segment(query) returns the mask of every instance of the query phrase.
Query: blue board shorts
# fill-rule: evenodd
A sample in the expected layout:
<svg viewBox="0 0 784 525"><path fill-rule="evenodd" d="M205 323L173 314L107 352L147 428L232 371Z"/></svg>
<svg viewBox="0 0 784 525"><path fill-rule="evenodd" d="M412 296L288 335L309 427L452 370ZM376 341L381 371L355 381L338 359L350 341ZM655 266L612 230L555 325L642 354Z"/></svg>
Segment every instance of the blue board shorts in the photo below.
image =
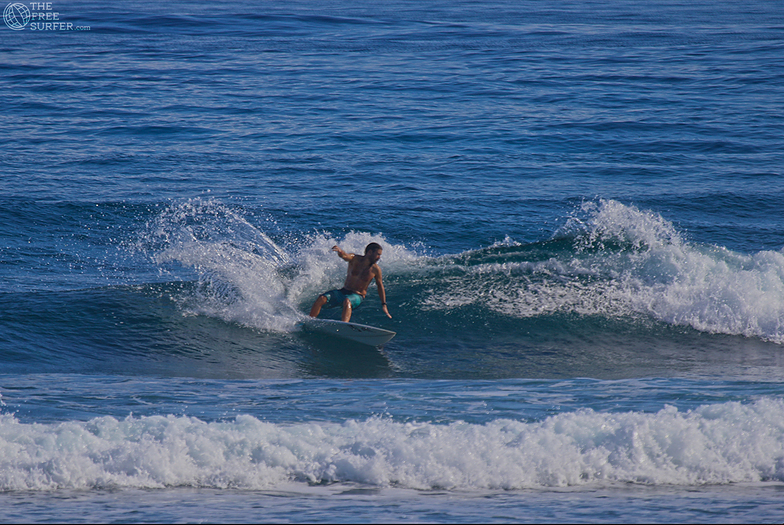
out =
<svg viewBox="0 0 784 525"><path fill-rule="evenodd" d="M342 307L343 302L347 297L353 309L356 308L364 301L362 296L350 290L342 289L339 290L335 289L327 292L323 294L328 300L325 306L328 308Z"/></svg>

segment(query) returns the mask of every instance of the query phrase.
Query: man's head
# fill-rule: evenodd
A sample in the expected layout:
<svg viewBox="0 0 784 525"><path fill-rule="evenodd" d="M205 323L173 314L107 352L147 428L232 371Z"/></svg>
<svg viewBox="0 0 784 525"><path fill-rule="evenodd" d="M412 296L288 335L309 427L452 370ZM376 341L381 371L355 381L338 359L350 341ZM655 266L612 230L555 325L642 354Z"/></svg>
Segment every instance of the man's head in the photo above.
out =
<svg viewBox="0 0 784 525"><path fill-rule="evenodd" d="M382 247L378 243L372 242L366 246L364 255L372 260L373 263L377 262L381 257L382 251Z"/></svg>

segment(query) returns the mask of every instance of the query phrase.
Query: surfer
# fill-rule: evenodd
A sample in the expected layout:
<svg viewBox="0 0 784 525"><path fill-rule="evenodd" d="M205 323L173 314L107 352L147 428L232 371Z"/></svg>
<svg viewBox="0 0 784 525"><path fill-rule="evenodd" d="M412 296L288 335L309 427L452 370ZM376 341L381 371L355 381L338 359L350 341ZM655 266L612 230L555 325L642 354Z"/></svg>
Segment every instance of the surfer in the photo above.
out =
<svg viewBox="0 0 784 525"><path fill-rule="evenodd" d="M341 321L346 322L350 320L353 309L359 306L366 296L367 289L373 279L375 280L383 312L390 318L392 317L388 311L383 283L381 270L377 263L380 259L382 254L382 247L374 242L366 246L364 255L357 255L353 253L346 253L336 245L332 247L333 251L337 252L338 256L349 263L346 280L342 289L329 291L319 296L314 303L310 312L310 317L318 317L321 310L325 305L329 308L343 306Z"/></svg>

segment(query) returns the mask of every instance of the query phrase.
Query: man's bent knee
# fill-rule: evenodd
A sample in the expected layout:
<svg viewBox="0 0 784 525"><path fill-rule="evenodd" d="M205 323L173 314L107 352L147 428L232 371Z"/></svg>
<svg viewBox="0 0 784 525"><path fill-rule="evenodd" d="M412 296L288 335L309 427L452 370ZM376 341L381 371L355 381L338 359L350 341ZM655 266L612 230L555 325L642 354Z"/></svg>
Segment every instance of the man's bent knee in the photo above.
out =
<svg viewBox="0 0 784 525"><path fill-rule="evenodd" d="M327 303L328 299L323 295L322 295L317 298L312 307L310 313L310 317L317 317L319 314L322 307Z"/></svg>

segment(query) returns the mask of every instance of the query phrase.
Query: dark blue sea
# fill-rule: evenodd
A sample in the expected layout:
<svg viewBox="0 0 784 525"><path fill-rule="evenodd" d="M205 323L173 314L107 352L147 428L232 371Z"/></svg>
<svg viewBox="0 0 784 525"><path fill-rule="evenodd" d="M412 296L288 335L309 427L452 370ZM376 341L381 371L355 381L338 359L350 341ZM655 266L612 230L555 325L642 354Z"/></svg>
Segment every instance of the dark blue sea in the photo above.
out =
<svg viewBox="0 0 784 525"><path fill-rule="evenodd" d="M230 2L58 1L7 3L0 32L0 522L782 522L784 518L784 11L778 0L541 0L356 2L324 0ZM375 285L351 320L398 332L380 349L308 332L302 322L318 294L342 285L347 267L331 246L359 254L370 241L383 245L382 267L391 320L383 314Z"/></svg>

